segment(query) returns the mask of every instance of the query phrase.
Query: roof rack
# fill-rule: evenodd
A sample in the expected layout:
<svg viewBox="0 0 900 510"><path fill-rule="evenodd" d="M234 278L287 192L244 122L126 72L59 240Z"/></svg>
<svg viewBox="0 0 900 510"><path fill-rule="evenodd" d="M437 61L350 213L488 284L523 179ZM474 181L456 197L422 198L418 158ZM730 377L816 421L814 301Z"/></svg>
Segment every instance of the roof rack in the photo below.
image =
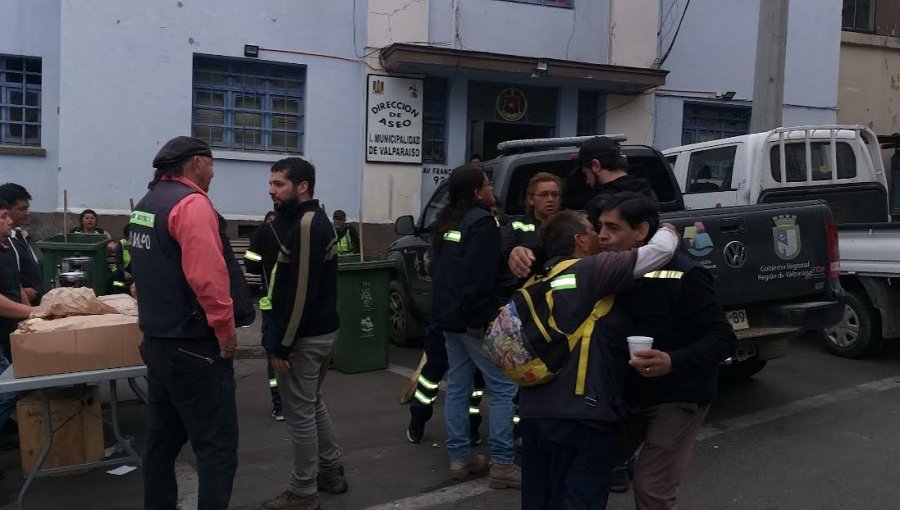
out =
<svg viewBox="0 0 900 510"><path fill-rule="evenodd" d="M496 148L501 155L505 154L525 152L530 152L540 150L571 146L575 147L579 146L584 142L592 138L599 136L605 137L615 142L623 142L627 140L626 134L599 134L594 135L570 137L548 138L513 140L499 143Z"/></svg>

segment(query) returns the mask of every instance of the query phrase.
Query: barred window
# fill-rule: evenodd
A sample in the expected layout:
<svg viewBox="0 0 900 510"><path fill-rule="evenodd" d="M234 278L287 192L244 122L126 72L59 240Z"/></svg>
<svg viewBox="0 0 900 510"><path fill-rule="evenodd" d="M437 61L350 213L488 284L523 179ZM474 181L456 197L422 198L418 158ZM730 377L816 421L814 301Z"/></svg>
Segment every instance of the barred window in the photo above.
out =
<svg viewBox="0 0 900 510"><path fill-rule="evenodd" d="M438 164L446 164L447 160L447 117L448 101L447 80L443 78L426 78L424 82L424 111L422 143L423 147L423 163Z"/></svg>
<svg viewBox="0 0 900 510"><path fill-rule="evenodd" d="M40 146L41 140L41 108L42 64L40 58L0 56L0 143L9 145Z"/></svg>
<svg viewBox="0 0 900 510"><path fill-rule="evenodd" d="M577 128L576 133L579 136L600 134L604 121L603 114L601 110L601 103L605 103L605 97L601 92L589 90L579 90L578 99L577 122Z"/></svg>
<svg viewBox="0 0 900 510"><path fill-rule="evenodd" d="M304 136L306 66L300 65L280 64L200 56L194 56L192 133L195 137L205 140L211 147L241 151L261 151L303 153Z"/></svg>

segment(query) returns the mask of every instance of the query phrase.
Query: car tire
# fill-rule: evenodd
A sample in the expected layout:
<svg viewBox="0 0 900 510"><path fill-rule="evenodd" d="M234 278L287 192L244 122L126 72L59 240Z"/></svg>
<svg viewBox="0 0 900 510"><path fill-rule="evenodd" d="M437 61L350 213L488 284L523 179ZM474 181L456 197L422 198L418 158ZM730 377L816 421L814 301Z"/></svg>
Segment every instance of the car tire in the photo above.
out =
<svg viewBox="0 0 900 510"><path fill-rule="evenodd" d="M767 360L761 360L757 358L751 358L746 360L733 363L720 368L720 378L729 381L738 381L747 379L759 373L767 364Z"/></svg>
<svg viewBox="0 0 900 510"><path fill-rule="evenodd" d="M404 286L397 280L390 281L389 306L389 320L391 340L394 344L403 347L408 347L416 345L421 334L421 327L412 315L410 305L410 301Z"/></svg>
<svg viewBox="0 0 900 510"><path fill-rule="evenodd" d="M825 341L825 345L831 353L841 357L856 359L861 359L877 354L882 348L885 340L880 336L881 328L880 317L877 310L869 303L868 299L862 291L854 289L846 291L845 298L845 311L840 323L831 328L826 328L819 331L820 335Z"/></svg>

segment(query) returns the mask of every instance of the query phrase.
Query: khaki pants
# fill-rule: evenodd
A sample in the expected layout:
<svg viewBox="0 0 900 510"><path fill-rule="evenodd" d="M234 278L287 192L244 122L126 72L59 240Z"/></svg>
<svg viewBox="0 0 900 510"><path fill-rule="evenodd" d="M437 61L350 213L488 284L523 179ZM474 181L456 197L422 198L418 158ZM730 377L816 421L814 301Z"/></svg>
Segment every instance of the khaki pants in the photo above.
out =
<svg viewBox="0 0 900 510"><path fill-rule="evenodd" d="M634 478L634 496L637 510L669 510L677 508L677 492L688 463L694 442L710 407L689 403L666 403L645 408L635 413L627 425L626 440L629 452L633 452L640 446L641 450L635 465Z"/></svg>
<svg viewBox="0 0 900 510"><path fill-rule="evenodd" d="M289 358L291 369L287 374L275 374L283 403L283 413L288 431L293 443L295 459L289 490L299 495L310 495L317 492L317 474L320 467L327 469L341 465L341 451L336 443L330 416L324 402L322 385L328 369L329 357L337 333L297 339Z"/></svg>

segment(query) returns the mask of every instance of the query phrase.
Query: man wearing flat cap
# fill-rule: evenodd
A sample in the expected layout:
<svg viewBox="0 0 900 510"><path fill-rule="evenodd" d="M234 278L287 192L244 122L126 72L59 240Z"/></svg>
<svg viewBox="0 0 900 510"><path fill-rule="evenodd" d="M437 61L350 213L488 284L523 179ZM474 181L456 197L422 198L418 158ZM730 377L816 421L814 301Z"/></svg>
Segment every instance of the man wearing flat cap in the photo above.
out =
<svg viewBox="0 0 900 510"><path fill-rule="evenodd" d="M152 162L156 170L148 192L132 212L129 225L133 275L137 293L140 326L144 336L140 354L148 367L149 390L148 437L143 461L145 509L176 509L178 494L173 464L188 439L196 456L199 479L198 507L202 509L227 509L237 464L238 431L232 358L236 347L235 326L252 323L252 304L243 277L224 232L225 221L215 210L207 194L213 175L213 159L210 147L200 139L180 136L166 142Z"/></svg>

